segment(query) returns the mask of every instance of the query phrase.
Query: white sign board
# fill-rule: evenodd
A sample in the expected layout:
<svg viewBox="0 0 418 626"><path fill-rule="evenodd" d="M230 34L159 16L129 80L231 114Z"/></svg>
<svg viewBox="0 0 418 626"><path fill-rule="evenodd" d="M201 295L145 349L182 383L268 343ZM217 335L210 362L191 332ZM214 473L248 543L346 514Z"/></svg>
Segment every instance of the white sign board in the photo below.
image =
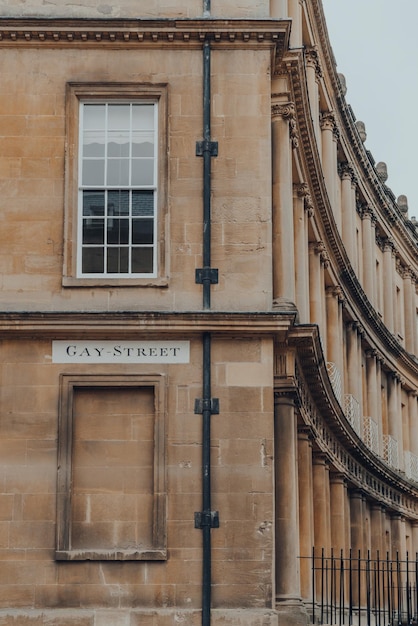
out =
<svg viewBox="0 0 418 626"><path fill-rule="evenodd" d="M52 342L52 362L57 363L156 363L162 364L167 363L188 363L190 359L190 341L107 341L67 341L57 340Z"/></svg>

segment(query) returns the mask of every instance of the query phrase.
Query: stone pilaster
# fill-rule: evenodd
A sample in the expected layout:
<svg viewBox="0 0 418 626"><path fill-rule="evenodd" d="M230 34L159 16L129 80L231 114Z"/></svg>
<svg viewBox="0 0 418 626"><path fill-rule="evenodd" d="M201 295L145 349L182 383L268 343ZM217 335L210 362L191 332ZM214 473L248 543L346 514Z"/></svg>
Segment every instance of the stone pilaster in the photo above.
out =
<svg viewBox="0 0 418 626"><path fill-rule="evenodd" d="M407 266L403 271L404 314L405 324L405 349L409 352L413 354L415 349L416 307L415 304L415 284L413 281L413 276L411 268Z"/></svg>
<svg viewBox="0 0 418 626"><path fill-rule="evenodd" d="M323 170L325 182L332 210L337 227L340 233L342 229L341 218L341 208L337 202L336 186L338 177L337 168L337 142L339 137L339 133L336 122L335 115L331 112L326 112L321 115L322 156Z"/></svg>
<svg viewBox="0 0 418 626"><path fill-rule="evenodd" d="M303 183L294 186L294 234L295 240L294 244L295 256L295 292L296 304L299 314L299 323L309 323L309 258L307 253L308 243L308 220L313 214L313 209L312 200L307 185Z"/></svg>
<svg viewBox="0 0 418 626"><path fill-rule="evenodd" d="M293 397L275 391L275 496L276 576L276 608L279 614L279 622L291 626L298 626L306 623L306 612L302 603L300 585L298 497L296 413Z"/></svg>
<svg viewBox="0 0 418 626"><path fill-rule="evenodd" d="M384 277L383 284L383 294L384 322L386 326L391 333L394 333L395 328L394 319L394 300L395 296L394 291L394 274L395 270L394 263L394 249L393 242L388 238L383 244L383 273Z"/></svg>
<svg viewBox="0 0 418 626"><path fill-rule="evenodd" d="M310 322L318 325L324 350L326 350L325 299L324 266L328 264L328 258L324 244L321 242L311 242L309 245L309 283L310 305Z"/></svg>
<svg viewBox="0 0 418 626"><path fill-rule="evenodd" d="M370 302L376 307L375 281L376 275L376 258L375 225L375 217L371 208L367 206L363 206L361 211L362 223L363 255L363 288Z"/></svg>
<svg viewBox="0 0 418 626"><path fill-rule="evenodd" d="M342 330L342 309L343 296L341 288L338 286L326 288L326 319L327 341L327 361L334 363L339 375L342 386L343 373L343 353ZM338 399L342 404L343 392L342 387Z"/></svg>
<svg viewBox="0 0 418 626"><path fill-rule="evenodd" d="M345 248L351 264L354 270L358 272L356 251L355 238L355 220L356 216L355 197L356 178L352 166L347 162L341 164L339 170L341 181L341 202L342 224L342 237Z"/></svg>
<svg viewBox="0 0 418 626"><path fill-rule="evenodd" d="M312 461L312 445L309 428L302 426L298 428L298 473L299 495L299 525L300 547L300 570L301 592L302 598L307 600L312 598L312 565L311 560L312 548L314 544L313 529L313 506Z"/></svg>
<svg viewBox="0 0 418 626"><path fill-rule="evenodd" d="M398 468L402 470L404 466L403 457L403 430L400 391L400 379L395 371L387 376L388 390L388 430L390 435L397 441L398 451Z"/></svg>
<svg viewBox="0 0 418 626"><path fill-rule="evenodd" d="M322 158L322 144L320 124L319 91L319 81L322 75L318 52L316 47L307 47L305 51L306 70L309 99L312 119L320 157Z"/></svg>
<svg viewBox="0 0 418 626"><path fill-rule="evenodd" d="M294 237L293 210L292 166L291 125L295 120L295 111L293 103L278 103L272 105L272 121L273 213L273 299L285 299L293 303L295 302L295 278Z"/></svg>

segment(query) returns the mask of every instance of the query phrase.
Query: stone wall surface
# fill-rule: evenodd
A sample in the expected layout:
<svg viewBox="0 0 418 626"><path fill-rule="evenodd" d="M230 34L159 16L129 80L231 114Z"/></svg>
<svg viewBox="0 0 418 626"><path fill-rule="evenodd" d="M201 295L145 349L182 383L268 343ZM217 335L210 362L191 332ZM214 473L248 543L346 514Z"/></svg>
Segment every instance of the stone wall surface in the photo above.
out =
<svg viewBox="0 0 418 626"><path fill-rule="evenodd" d="M46 47L36 49L2 50L5 71L3 75L4 92L0 97L0 173L3 178L4 224L0 233L0 307L4 310L128 310L193 310L201 307L201 288L194 280L195 268L202 265L202 159L195 156L195 145L202 137L202 54L200 50L98 49L59 49ZM98 83L166 84L168 90L167 125L164 129L168 155L161 175L168 190L161 207L165 236L161 243L166 265L165 286L139 289L118 287L117 283L110 289L65 288L62 284L64 243L64 206L73 204L64 196L65 184L66 106L66 84L71 83ZM269 55L267 51L230 50L213 53L212 65L214 74L213 137L219 144L219 155L213 162L212 186L214 195L212 237L213 263L219 270L219 284L213 288L213 306L218 309L253 310L268 308L271 298L271 205L269 157L270 152ZM245 288L251 272L258 276L250 291Z"/></svg>
<svg viewBox="0 0 418 626"><path fill-rule="evenodd" d="M201 510L201 416L193 414L194 400L201 396L201 349L199 341L192 341L190 364L152 367L152 372L167 379L167 402L165 418L166 511L167 559L158 561L55 561L57 486L57 427L61 375L77 372L77 377L148 375L150 365L70 365L51 363L50 341L2 341L0 374L2 379L0 398L2 433L0 441L0 615L0 624L69 624L103 626L176 623L197 624L201 590L201 531L194 529L194 512ZM213 345L213 375L223 416L212 416L213 507L221 512L221 527L213 531L213 607L262 609L272 604L272 531L273 510L272 443L271 345L269 340L217 340ZM137 465L133 453L134 440L125 439L132 428L123 418L115 388L112 396L111 378L105 396L114 425L104 416L103 429L94 410L89 418L88 408L95 399L87 389L88 403L83 403L82 430L75 428L74 438L82 435L84 441L74 440L74 491L72 503L76 520L84 519L86 548L105 531L111 516L113 535L125 548L123 536L115 530L128 527L134 534L151 515L143 507L136 511L137 530L129 520L131 500L118 508L117 499L132 498L133 488L106 482L90 496L96 474L106 475L112 467L116 477L130 464L132 481L140 469L138 493L152 487L144 446L149 438L149 392L145 388L146 411L145 418L128 416L141 443ZM219 624L266 624L261 618L237 617L231 609ZM123 459L115 456L113 445L124 445L127 451ZM86 532L99 524L105 529L92 538ZM167 611L164 618L151 611L157 608ZM102 459L96 455L97 443L102 447ZM68 609L68 614L53 613L57 609ZM137 615L138 608L150 611ZM22 613L7 612L10 607ZM116 432L123 428L123 437Z"/></svg>

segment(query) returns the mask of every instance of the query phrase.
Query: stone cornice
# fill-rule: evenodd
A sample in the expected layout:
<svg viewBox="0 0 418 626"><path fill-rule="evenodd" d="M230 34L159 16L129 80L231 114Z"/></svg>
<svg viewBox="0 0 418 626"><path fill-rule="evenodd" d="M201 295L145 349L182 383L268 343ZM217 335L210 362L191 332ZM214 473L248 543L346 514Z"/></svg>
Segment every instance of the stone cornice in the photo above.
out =
<svg viewBox="0 0 418 626"><path fill-rule="evenodd" d="M198 45L207 40L224 47L235 45L254 46L258 47L262 45L274 46L280 56L288 44L290 21L282 20L246 19L155 19L151 20L133 19L74 19L16 18L0 18L0 47L20 46L89 47L105 46L118 47L136 46L147 47Z"/></svg>
<svg viewBox="0 0 418 626"><path fill-rule="evenodd" d="M76 337L103 338L130 338L143 336L194 335L206 332L233 334L251 336L265 335L274 336L278 340L282 340L296 317L296 311L278 311L271 312L174 312L109 312L105 313L77 312L0 312L0 338L42 338L46 339Z"/></svg>

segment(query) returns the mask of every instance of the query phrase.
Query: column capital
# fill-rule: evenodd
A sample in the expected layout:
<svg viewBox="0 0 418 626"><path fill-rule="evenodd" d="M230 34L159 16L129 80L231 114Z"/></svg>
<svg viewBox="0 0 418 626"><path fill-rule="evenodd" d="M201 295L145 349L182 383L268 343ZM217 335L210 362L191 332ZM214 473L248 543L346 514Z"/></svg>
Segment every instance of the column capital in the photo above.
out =
<svg viewBox="0 0 418 626"><path fill-rule="evenodd" d="M360 216L361 216L362 220L365 219L370 219L372 226L376 224L377 220L376 216L372 208L369 204L365 203L359 203L358 207Z"/></svg>
<svg viewBox="0 0 418 626"><path fill-rule="evenodd" d="M321 78L323 74L322 71L319 55L317 46L313 46L305 48L305 57L307 65L315 70L315 77L317 80Z"/></svg>
<svg viewBox="0 0 418 626"><path fill-rule="evenodd" d="M298 183L293 186L296 194L299 198L303 198L304 202L304 209L309 217L312 217L314 214L314 207L311 194L310 194L308 185L305 181L301 183Z"/></svg>
<svg viewBox="0 0 418 626"><path fill-rule="evenodd" d="M330 286L326 287L325 292L327 296L332 297L338 299L339 304L340 303L344 303L345 299L343 291L340 285L332 285L334 286Z"/></svg>
<svg viewBox="0 0 418 626"><path fill-rule="evenodd" d="M351 163L347 161L343 162L338 162L338 174L342 180L349 180L354 186L357 182L357 178L353 167Z"/></svg>
<svg viewBox="0 0 418 626"><path fill-rule="evenodd" d="M271 109L271 115L273 120L276 118L281 118L289 123L289 135L292 147L293 148L297 148L299 144L299 136L297 128L296 113L295 104L292 102L288 102L284 103L276 103L272 104ZM276 96L280 96L280 94L273 94L273 99L275 95Z"/></svg>
<svg viewBox="0 0 418 626"><path fill-rule="evenodd" d="M318 241L316 242L311 242L309 245L311 246L315 253L319 255L321 262L324 266L324 267L328 267L329 265L329 257L327 252L326 247L323 241Z"/></svg>
<svg viewBox="0 0 418 626"><path fill-rule="evenodd" d="M297 430L298 438L302 439L309 440L310 444L312 442L314 438L314 434L311 426L304 424L300 424L297 426Z"/></svg>
<svg viewBox="0 0 418 626"><path fill-rule="evenodd" d="M331 111L321 113L320 125L322 130L328 130L332 131L334 139L338 141L340 134L335 115L335 114Z"/></svg>

